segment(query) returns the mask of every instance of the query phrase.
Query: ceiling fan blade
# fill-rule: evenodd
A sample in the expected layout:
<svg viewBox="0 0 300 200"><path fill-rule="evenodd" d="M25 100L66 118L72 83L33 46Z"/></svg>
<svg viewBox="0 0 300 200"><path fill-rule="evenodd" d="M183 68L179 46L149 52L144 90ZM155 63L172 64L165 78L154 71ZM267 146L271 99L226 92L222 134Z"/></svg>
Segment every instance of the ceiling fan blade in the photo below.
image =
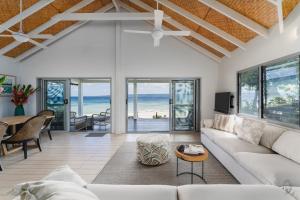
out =
<svg viewBox="0 0 300 200"><path fill-rule="evenodd" d="M163 31L164 35L171 36L188 36L192 33L189 31Z"/></svg>
<svg viewBox="0 0 300 200"><path fill-rule="evenodd" d="M48 48L48 47L38 42L36 42L36 41L29 38L29 42L39 47L44 49Z"/></svg>
<svg viewBox="0 0 300 200"><path fill-rule="evenodd" d="M160 39L154 39L154 47L159 47L160 43Z"/></svg>
<svg viewBox="0 0 300 200"><path fill-rule="evenodd" d="M3 34L1 35L0 36L1 37L14 37L11 35L6 34L8 35L4 34Z"/></svg>
<svg viewBox="0 0 300 200"><path fill-rule="evenodd" d="M53 37L53 35L49 34L28 34L28 37L33 38L45 39L49 39Z"/></svg>
<svg viewBox="0 0 300 200"><path fill-rule="evenodd" d="M154 10L154 16L155 30L161 30L162 26L164 12L161 10Z"/></svg>
<svg viewBox="0 0 300 200"><path fill-rule="evenodd" d="M147 31L133 30L124 30L125 33L131 33L144 34L152 34L152 32L151 31Z"/></svg>

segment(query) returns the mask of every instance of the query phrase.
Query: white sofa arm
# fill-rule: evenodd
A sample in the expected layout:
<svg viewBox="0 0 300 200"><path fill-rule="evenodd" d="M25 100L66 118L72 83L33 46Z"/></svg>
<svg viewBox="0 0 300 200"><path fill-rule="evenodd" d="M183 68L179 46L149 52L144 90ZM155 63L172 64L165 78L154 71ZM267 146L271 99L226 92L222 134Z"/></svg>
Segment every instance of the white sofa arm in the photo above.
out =
<svg viewBox="0 0 300 200"><path fill-rule="evenodd" d="M157 200L177 200L177 190L176 186L158 185L112 185L92 184L88 184L87 189L94 193L101 200Z"/></svg>
<svg viewBox="0 0 300 200"><path fill-rule="evenodd" d="M203 119L201 125L202 128L212 128L213 126L214 120L212 119Z"/></svg>

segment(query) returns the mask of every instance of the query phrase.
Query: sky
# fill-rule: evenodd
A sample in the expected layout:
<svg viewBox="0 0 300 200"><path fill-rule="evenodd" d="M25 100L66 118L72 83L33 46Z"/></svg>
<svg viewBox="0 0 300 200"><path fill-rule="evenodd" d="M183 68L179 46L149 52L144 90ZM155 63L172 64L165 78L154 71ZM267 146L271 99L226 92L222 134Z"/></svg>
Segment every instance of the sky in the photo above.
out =
<svg viewBox="0 0 300 200"><path fill-rule="evenodd" d="M108 83L83 83L83 96L105 96L110 94L110 84ZM169 92L169 84L167 83L138 83L138 94L168 94ZM78 94L78 88L75 86L71 86L71 96L77 96ZM129 84L128 89L129 94L132 94L133 90L133 84Z"/></svg>

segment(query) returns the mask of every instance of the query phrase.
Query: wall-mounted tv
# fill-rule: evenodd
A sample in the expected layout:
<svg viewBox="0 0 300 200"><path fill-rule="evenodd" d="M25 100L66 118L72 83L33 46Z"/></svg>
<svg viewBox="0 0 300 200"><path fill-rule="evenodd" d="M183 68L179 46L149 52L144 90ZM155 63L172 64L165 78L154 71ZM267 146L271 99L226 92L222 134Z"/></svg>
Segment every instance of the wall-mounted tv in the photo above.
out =
<svg viewBox="0 0 300 200"><path fill-rule="evenodd" d="M215 96L215 106L214 110L217 112L226 113L224 114L229 114L231 106L231 100L232 96L230 92L223 92L221 93L216 93Z"/></svg>

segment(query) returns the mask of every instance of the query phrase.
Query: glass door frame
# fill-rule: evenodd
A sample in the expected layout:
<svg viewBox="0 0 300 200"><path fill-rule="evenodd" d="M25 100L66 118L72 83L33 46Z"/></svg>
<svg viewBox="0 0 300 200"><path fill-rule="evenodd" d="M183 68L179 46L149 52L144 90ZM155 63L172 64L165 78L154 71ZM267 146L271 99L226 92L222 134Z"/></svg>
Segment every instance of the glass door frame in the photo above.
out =
<svg viewBox="0 0 300 200"><path fill-rule="evenodd" d="M170 133L175 132L182 132L182 130L175 130L174 127L175 126L173 116L174 115L173 110L173 87L172 85L173 81L194 81L194 129L192 130L184 130L184 132L200 132L201 120L201 78L183 78L185 77L179 78L167 78L139 77L128 77L125 79L126 89L126 96L125 101L126 110L125 114L126 128L125 132L128 133L137 133L137 131L128 131L128 84L130 80L150 80L154 82L157 81L164 81L169 82L169 131ZM163 132L161 131L151 131L152 132ZM143 133L142 131L138 131L139 132ZM149 131L145 131L145 132L149 132Z"/></svg>

